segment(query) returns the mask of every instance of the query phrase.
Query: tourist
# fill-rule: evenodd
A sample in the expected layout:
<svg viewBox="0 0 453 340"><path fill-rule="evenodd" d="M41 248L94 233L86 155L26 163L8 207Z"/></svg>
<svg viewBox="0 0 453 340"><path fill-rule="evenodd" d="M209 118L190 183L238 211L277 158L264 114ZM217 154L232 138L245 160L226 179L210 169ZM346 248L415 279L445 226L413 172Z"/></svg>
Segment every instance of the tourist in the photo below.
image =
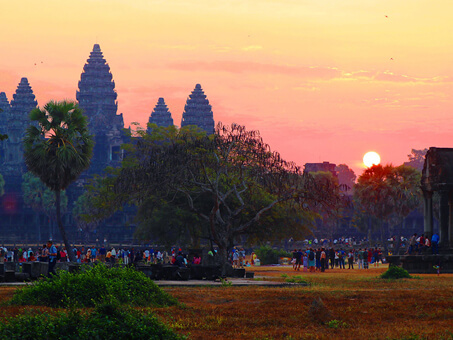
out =
<svg viewBox="0 0 453 340"><path fill-rule="evenodd" d="M438 233L434 233L431 239L432 253L433 254L439 254L439 250L438 245L439 241L439 237Z"/></svg>
<svg viewBox="0 0 453 340"><path fill-rule="evenodd" d="M303 271L306 272L307 272L308 268L308 256L306 252L303 252L303 267L304 267Z"/></svg>
<svg viewBox="0 0 453 340"><path fill-rule="evenodd" d="M340 269L345 269L345 261L344 256L345 258L345 253L343 249L341 247L339 251L338 250L339 261L339 265Z"/></svg>
<svg viewBox="0 0 453 340"><path fill-rule="evenodd" d="M331 247L329 251L330 266L332 270L334 268L335 260L335 250Z"/></svg>
<svg viewBox="0 0 453 340"><path fill-rule="evenodd" d="M116 262L116 255L117 257L116 249L113 247L112 246L111 253L111 262L114 263Z"/></svg>
<svg viewBox="0 0 453 340"><path fill-rule="evenodd" d="M239 268L239 253L235 246L232 251L233 265L234 268Z"/></svg>
<svg viewBox="0 0 453 340"><path fill-rule="evenodd" d="M101 262L105 262L106 258L107 251L105 247L103 246L101 246L99 250L99 259Z"/></svg>
<svg viewBox="0 0 453 340"><path fill-rule="evenodd" d="M201 264L201 257L197 254L195 254L192 261L192 264L199 265Z"/></svg>
<svg viewBox="0 0 453 340"><path fill-rule="evenodd" d="M185 263L185 259L181 252L178 252L178 254L175 259L174 265L178 266L179 267L186 267Z"/></svg>
<svg viewBox="0 0 453 340"><path fill-rule="evenodd" d="M411 255L412 251L417 251L417 233L413 233L415 234L411 236L409 243L409 247L407 251L408 254Z"/></svg>
<svg viewBox="0 0 453 340"><path fill-rule="evenodd" d="M363 253L361 248L360 247L357 253L357 257L358 269L363 269Z"/></svg>
<svg viewBox="0 0 453 340"><path fill-rule="evenodd" d="M315 270L315 253L312 247L307 251L308 255L309 261L308 267L309 265L309 270L310 272L314 272Z"/></svg>
<svg viewBox="0 0 453 340"><path fill-rule="evenodd" d="M297 249L294 249L293 253L292 254L292 259L291 263L293 264L293 270L296 270L297 254Z"/></svg>
<svg viewBox="0 0 453 340"><path fill-rule="evenodd" d="M321 250L322 249L318 248L315 253L316 260L315 264L316 262L316 271L321 271Z"/></svg>
<svg viewBox="0 0 453 340"><path fill-rule="evenodd" d="M48 262L49 258L48 259L49 253L49 248L48 250L47 245L43 245L43 248L41 252L40 259L41 262Z"/></svg>
<svg viewBox="0 0 453 340"><path fill-rule="evenodd" d="M48 277L51 277L51 274L55 274L55 266L57 259L57 249L52 243L52 241L48 241L47 244L49 264L48 269Z"/></svg>
<svg viewBox="0 0 453 340"><path fill-rule="evenodd" d="M60 258L59 262L67 262L68 258L67 252L65 247L63 247L60 251Z"/></svg>
<svg viewBox="0 0 453 340"><path fill-rule="evenodd" d="M354 269L353 265L354 259L354 254L352 249L351 248L348 254L348 269Z"/></svg>
<svg viewBox="0 0 453 340"><path fill-rule="evenodd" d="M326 262L327 258L326 253L324 249L325 248L321 248L320 256L320 260L321 272L324 272L326 267Z"/></svg>
<svg viewBox="0 0 453 340"><path fill-rule="evenodd" d="M245 256L245 252L244 248L241 248L239 251L239 267L242 268L244 267L244 261L246 254Z"/></svg>
<svg viewBox="0 0 453 340"><path fill-rule="evenodd" d="M97 258L96 256L98 255L97 252L96 248L94 247L92 247L91 250L91 262L95 262Z"/></svg>

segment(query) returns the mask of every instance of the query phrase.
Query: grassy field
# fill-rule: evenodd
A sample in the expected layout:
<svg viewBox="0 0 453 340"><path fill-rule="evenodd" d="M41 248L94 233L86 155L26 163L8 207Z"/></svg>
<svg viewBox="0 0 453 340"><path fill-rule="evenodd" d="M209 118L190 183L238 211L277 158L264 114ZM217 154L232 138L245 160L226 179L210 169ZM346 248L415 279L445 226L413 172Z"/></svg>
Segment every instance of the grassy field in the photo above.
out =
<svg viewBox="0 0 453 340"><path fill-rule="evenodd" d="M308 286L295 285L283 287L234 286L170 287L164 289L182 302L183 306L152 309L162 321L174 328L178 333L188 335L190 339L371 339L453 339L453 275L419 275L414 279L394 280L383 280L378 277L387 267L373 268L366 270L331 270L324 273L313 273L295 272L289 267L262 267L253 269L256 280L284 281L296 275L308 282ZM312 301L320 297L331 315L330 321L310 312ZM1 306L0 317L22 313L31 307ZM15 289L2 287L0 291L0 302L10 299ZM51 312L47 307L38 310Z"/></svg>

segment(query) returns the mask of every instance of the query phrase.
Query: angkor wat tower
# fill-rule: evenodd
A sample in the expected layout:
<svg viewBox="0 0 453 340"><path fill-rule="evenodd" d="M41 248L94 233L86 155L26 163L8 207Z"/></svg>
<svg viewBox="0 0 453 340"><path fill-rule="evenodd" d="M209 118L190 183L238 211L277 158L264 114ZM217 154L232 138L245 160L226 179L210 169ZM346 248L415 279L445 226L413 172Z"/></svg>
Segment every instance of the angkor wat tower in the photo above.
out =
<svg viewBox="0 0 453 340"><path fill-rule="evenodd" d="M1 92L0 95L0 134L7 134L7 129L8 123L7 121L10 110L10 104L5 93L6 92ZM0 162L4 162L6 151L6 141L0 141Z"/></svg>
<svg viewBox="0 0 453 340"><path fill-rule="evenodd" d="M157 126L166 127L174 125L173 119L172 118L171 113L168 109L167 104L166 106L165 102L163 97L159 98L157 103L153 111L150 116L149 121L149 123L156 124ZM151 133L150 128L148 128L148 133Z"/></svg>
<svg viewBox="0 0 453 340"><path fill-rule="evenodd" d="M207 132L207 134L214 134L214 128L215 124L214 122L212 108L202 89L200 84L196 84L196 86L187 100L181 122L181 127L191 125L195 125L199 127Z"/></svg>
<svg viewBox="0 0 453 340"><path fill-rule="evenodd" d="M10 173L20 177L25 167L23 153L24 151L22 141L25 135L27 129L30 124L29 114L32 109L36 108L37 102L27 78L23 77L21 80L14 95L7 113L7 122L6 131L8 138L5 144L5 149L4 165L2 168L5 173ZM6 95L5 95L2 101L6 108L8 109Z"/></svg>
<svg viewBox="0 0 453 340"><path fill-rule="evenodd" d="M117 115L117 94L115 90L115 86L109 66L104 58L99 45L95 44L81 75L81 79L78 84L79 90L76 94L76 98L88 119L90 132L95 136L95 144L93 157L90 169L90 173L100 173L104 170L106 166L118 164L122 158L122 154L120 146L123 142L123 133L124 123L122 114Z"/></svg>

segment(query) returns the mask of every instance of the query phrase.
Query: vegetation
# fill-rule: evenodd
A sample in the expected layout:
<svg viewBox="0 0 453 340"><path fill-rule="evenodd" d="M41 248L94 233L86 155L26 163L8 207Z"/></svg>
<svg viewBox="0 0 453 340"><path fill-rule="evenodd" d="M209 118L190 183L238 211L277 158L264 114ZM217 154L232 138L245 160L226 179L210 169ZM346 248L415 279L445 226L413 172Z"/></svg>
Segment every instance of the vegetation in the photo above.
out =
<svg viewBox="0 0 453 340"><path fill-rule="evenodd" d="M391 266L387 271L380 276L381 278L386 279L397 279L408 278L412 278L408 271L400 267L396 266Z"/></svg>
<svg viewBox="0 0 453 340"><path fill-rule="evenodd" d="M421 204L421 192L420 185L421 175L419 171L410 166L403 165L396 167L389 165L384 166L380 165L374 165L363 172L354 188L354 203L356 223L360 229L364 230L368 229L369 235L369 239L371 234L371 218L380 222L378 226L381 232L381 241L383 240L384 234L384 225L387 224L390 228L390 234L392 234L392 227L401 223L404 218Z"/></svg>
<svg viewBox="0 0 453 340"><path fill-rule="evenodd" d="M387 266L371 267L367 270L350 270L330 269L323 273L308 273L294 272L291 266L262 266L253 268L256 279L268 282L267 286L232 286L163 287L163 290L178 299L179 305L162 308L136 308L140 313L145 314L152 310L160 321L180 334L185 335L192 339L219 339L332 339L336 338L359 339L425 339L436 340L453 339L452 324L453 274L420 274L419 280L384 280L377 277L387 270ZM0 310L0 325L8 317L25 314L29 311L34 314L52 315L59 311L46 307L32 307L2 304ZM309 314L310 305L319 296L336 321L327 320L323 326ZM273 287L272 285L300 275L310 283L310 286L296 285L289 287ZM18 287L0 287L0 303L9 300ZM85 308L82 312L88 319L90 310ZM128 330L132 334L133 330L130 326Z"/></svg>
<svg viewBox="0 0 453 340"><path fill-rule="evenodd" d="M257 256L260 260L262 265L274 264L278 264L280 262L278 262L280 257L287 257L291 258L292 256L293 255L283 250L278 250L266 245L267 246L262 246L255 250Z"/></svg>
<svg viewBox="0 0 453 340"><path fill-rule="evenodd" d="M279 154L271 151L269 145L265 144L258 131L247 131L245 127L234 124L230 126L218 125L215 134L210 136L188 129L162 128L154 127L151 135L142 132L140 141L128 147L129 158L125 159L121 172L112 185L118 206L126 202L137 204L140 208L148 204L148 209L140 209L142 223L146 218L142 212L153 211L149 205L157 204L171 205L176 212L178 208L191 213L199 221L198 226L207 239L218 246L220 259L223 263L227 263L227 250L244 235L254 238L269 238L282 233L279 230L287 224L297 225L294 231L303 230L307 232L307 227L313 219L313 207L323 205L330 205L338 199L333 189L326 183L315 182L311 176L302 174L301 169L294 164L283 160ZM149 226L159 225L159 218L151 217L146 220ZM267 219L278 206L284 214ZM284 223L276 224L269 223L272 219ZM181 217L187 213L180 213Z"/></svg>
<svg viewBox="0 0 453 340"><path fill-rule="evenodd" d="M31 207L37 214L34 215L36 223L40 228L40 224L38 221L39 213L44 213L53 223L56 219L56 197L55 192L52 191L42 183L40 179L35 176L30 172L23 175L22 190L24 202L27 206ZM68 199L64 190L61 193L60 201L61 213L63 214L67 211ZM38 238L41 240L40 233Z"/></svg>
<svg viewBox="0 0 453 340"><path fill-rule="evenodd" d="M65 190L69 185L79 177L81 173L89 167L93 149L93 137L88 133L87 120L81 110L75 102L64 101L58 102L51 101L42 108L33 109L30 113L30 118L32 125L28 127L24 141L25 154L24 154L25 162L30 172L37 176L51 190L55 192L55 201L57 221L61 235L71 261L75 262L75 256L71 249L61 218L61 191Z"/></svg>
<svg viewBox="0 0 453 340"><path fill-rule="evenodd" d="M170 339L168 340L185 338L176 334L170 329L164 325L148 312L138 311L128 308L121 307L115 304L110 303L98 305L93 311L87 312L81 312L76 310L72 310L65 312L58 312L53 315L49 315L45 313L28 313L15 317L6 319L3 323L0 323L0 338L5 339L106 339Z"/></svg>
<svg viewBox="0 0 453 340"><path fill-rule="evenodd" d="M173 305L178 302L169 295L161 291L158 286L143 274L132 268L109 268L102 264L84 268L79 273L70 273L66 271L61 271L50 279L45 278L36 282L17 291L10 304L27 305L39 305L53 307L92 307L100 303L113 301L122 304L128 304L134 306L164 306Z"/></svg>

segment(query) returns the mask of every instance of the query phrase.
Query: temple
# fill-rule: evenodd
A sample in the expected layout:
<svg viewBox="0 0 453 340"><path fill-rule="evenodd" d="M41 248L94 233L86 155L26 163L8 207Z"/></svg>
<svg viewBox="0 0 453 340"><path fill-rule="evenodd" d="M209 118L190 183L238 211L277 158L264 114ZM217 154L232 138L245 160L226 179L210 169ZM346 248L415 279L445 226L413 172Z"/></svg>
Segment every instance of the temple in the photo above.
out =
<svg viewBox="0 0 453 340"><path fill-rule="evenodd" d="M444 249L453 248L453 148L444 148L430 147L425 157L425 161L422 173L421 187L424 195L424 234L431 238L433 232L433 193L437 192L440 197L439 222L439 234L440 240L439 245Z"/></svg>
<svg viewBox="0 0 453 340"><path fill-rule="evenodd" d="M27 78L23 77L21 80L10 104L9 111L7 108L7 124L6 131L8 138L5 143L5 150L3 171L14 176L22 176L25 170L25 164L23 156L24 149L22 143L27 128L30 124L29 114L31 110L37 107L37 102Z"/></svg>
<svg viewBox="0 0 453 340"><path fill-rule="evenodd" d="M207 132L207 134L213 134L215 125L213 115L212 108L202 89L200 84L196 84L195 88L189 96L186 102L185 108L183 114L181 123L181 127L192 125L195 125Z"/></svg>
<svg viewBox="0 0 453 340"><path fill-rule="evenodd" d="M156 124L157 126L164 127L172 126L174 125L171 113L168 109L167 104L166 106L165 102L163 97L159 98L157 103L153 111L150 116L149 121L150 124ZM150 133L152 129L148 128L148 133Z"/></svg>
<svg viewBox="0 0 453 340"><path fill-rule="evenodd" d="M0 134L7 134L7 120L10 110L10 104L5 93L6 92L0 92ZM0 141L0 162L3 162L6 152L6 141Z"/></svg>
<svg viewBox="0 0 453 340"><path fill-rule="evenodd" d="M124 142L124 124L122 114L117 115L117 94L115 90L115 83L112 79L112 75L109 66L104 58L99 45L95 44L89 58L84 66L81 78L78 84L79 90L76 94L76 98L89 121L89 130L95 137L95 145L90 173L101 173L107 166L114 165L118 165L122 158L121 144Z"/></svg>

